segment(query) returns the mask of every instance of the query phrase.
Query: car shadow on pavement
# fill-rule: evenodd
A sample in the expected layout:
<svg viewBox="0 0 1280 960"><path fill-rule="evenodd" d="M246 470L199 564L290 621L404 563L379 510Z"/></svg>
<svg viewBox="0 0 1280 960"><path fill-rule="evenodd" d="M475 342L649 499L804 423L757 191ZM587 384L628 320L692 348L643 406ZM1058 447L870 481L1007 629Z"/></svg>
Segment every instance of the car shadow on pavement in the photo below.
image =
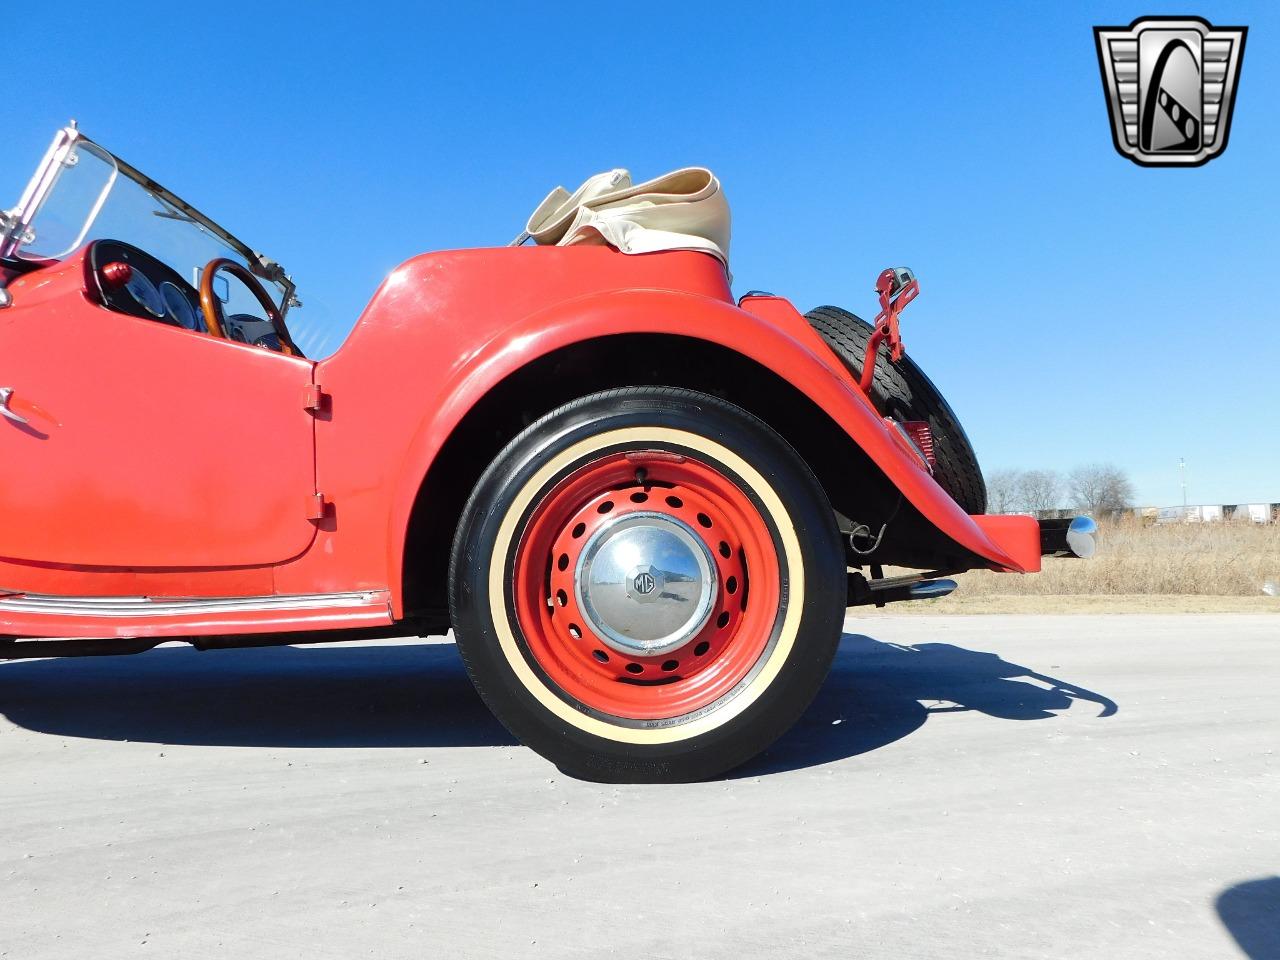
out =
<svg viewBox="0 0 1280 960"><path fill-rule="evenodd" d="M1081 700L1097 705L1099 718L1116 714L1118 705L1103 695L1002 659L996 654L971 650L945 643L925 643L908 646L879 641L863 635L844 634L827 682L799 723L764 754L735 771L735 777L755 776L812 766L869 752L897 741L921 727L932 714L977 711L996 718L1012 720L1049 719Z"/></svg>
<svg viewBox="0 0 1280 960"><path fill-rule="evenodd" d="M1220 919L1235 940L1241 952L1251 960L1280 960L1280 877L1273 876L1240 883L1227 889L1217 897L1216 908Z"/></svg>
<svg viewBox="0 0 1280 960"><path fill-rule="evenodd" d="M161 647L139 655L0 662L0 713L22 728L60 736L174 744L301 747L410 747L503 745L516 743L485 707L469 681L454 643L427 643L313 647L281 647L200 652L188 647Z"/></svg>
<svg viewBox="0 0 1280 960"><path fill-rule="evenodd" d="M221 650L203 653L187 647L161 647L139 655L0 662L0 713L22 728L58 736L171 744L302 747L406 747L506 745L515 742L488 712L471 685L453 643L428 643ZM843 636L828 682L798 725L763 756L740 769L735 776L751 776L806 767L864 753L900 739L921 726L930 714L974 709L995 717L1023 720L1048 718L1080 699L1100 705L1100 717L1116 712L1116 704L1104 697L985 653L939 643L900 646L857 635Z"/></svg>

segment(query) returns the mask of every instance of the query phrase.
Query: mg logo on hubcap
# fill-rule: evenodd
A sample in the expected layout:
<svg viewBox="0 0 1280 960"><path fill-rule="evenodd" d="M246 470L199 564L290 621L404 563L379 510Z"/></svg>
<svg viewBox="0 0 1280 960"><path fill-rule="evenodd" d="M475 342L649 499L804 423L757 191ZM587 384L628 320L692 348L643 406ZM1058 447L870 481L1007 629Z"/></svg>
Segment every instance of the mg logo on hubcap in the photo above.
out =
<svg viewBox="0 0 1280 960"><path fill-rule="evenodd" d="M627 597L634 602L649 605L659 603L665 599L670 601L670 595L665 592L668 581L668 574L651 563L643 563L633 566L624 577L622 584Z"/></svg>

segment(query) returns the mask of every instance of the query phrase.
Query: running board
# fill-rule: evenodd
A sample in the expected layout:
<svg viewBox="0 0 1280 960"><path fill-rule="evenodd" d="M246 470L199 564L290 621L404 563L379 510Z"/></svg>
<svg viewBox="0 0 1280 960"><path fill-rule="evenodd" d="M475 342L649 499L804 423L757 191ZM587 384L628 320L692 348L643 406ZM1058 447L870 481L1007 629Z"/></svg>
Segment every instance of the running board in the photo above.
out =
<svg viewBox="0 0 1280 960"><path fill-rule="evenodd" d="M179 598L141 597L73 597L0 591L0 635L29 638L125 638L308 631L386 625L393 623L390 590L374 590L325 594L244 597Z"/></svg>

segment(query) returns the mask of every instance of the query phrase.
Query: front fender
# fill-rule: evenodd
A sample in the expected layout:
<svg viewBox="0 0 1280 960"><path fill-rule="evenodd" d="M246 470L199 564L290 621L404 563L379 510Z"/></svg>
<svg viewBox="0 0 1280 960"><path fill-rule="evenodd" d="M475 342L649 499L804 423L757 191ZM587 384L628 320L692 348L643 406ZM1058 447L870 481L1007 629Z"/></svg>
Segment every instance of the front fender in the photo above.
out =
<svg viewBox="0 0 1280 960"><path fill-rule="evenodd" d="M564 347L599 338L625 334L665 334L704 340L735 350L793 384L821 408L859 445L925 518L961 546L999 568L1017 571L1026 569L982 529L893 438L875 409L804 319L787 301L776 298L753 298L745 302L747 309L701 295L663 290L620 290L580 297L531 314L499 332L456 367L436 395L436 402L408 451L391 517L392 543L402 543L420 482L451 431L490 389L524 365Z"/></svg>

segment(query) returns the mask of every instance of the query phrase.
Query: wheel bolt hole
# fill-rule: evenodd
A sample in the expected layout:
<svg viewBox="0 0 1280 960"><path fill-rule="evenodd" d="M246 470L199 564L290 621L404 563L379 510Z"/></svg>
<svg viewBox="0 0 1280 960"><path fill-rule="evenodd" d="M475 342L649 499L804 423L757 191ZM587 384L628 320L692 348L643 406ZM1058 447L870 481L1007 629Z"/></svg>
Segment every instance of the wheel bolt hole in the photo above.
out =
<svg viewBox="0 0 1280 960"><path fill-rule="evenodd" d="M728 611L722 611L717 620L717 626L722 629L728 625L730 619L730 615Z"/></svg>
<svg viewBox="0 0 1280 960"><path fill-rule="evenodd" d="M679 664L677 660L672 659L662 662L661 669L665 672L672 672L678 668Z"/></svg>
<svg viewBox="0 0 1280 960"><path fill-rule="evenodd" d="M597 509L598 513L602 514L606 514L612 511L614 504L612 501L605 501L598 506Z"/></svg>
<svg viewBox="0 0 1280 960"><path fill-rule="evenodd" d="M732 552L730 547L726 541L720 541L718 548L720 555L726 559L730 557Z"/></svg>
<svg viewBox="0 0 1280 960"><path fill-rule="evenodd" d="M708 528L712 527L712 521L710 517L704 513L698 513L697 516L698 523L704 528Z"/></svg>
<svg viewBox="0 0 1280 960"><path fill-rule="evenodd" d="M625 670L629 673L636 675L643 673L643 667L636 663L629 663L625 666Z"/></svg>
<svg viewBox="0 0 1280 960"><path fill-rule="evenodd" d="M581 537L585 532L586 528L585 523L580 522L574 526L572 533L572 537L576 539Z"/></svg>
<svg viewBox="0 0 1280 960"><path fill-rule="evenodd" d="M673 496L666 497L666 502L669 507L676 509L683 507L683 502L679 497Z"/></svg>
<svg viewBox="0 0 1280 960"><path fill-rule="evenodd" d="M645 503L648 499L648 494L641 492L635 492L630 495L630 500L635 503Z"/></svg>
<svg viewBox="0 0 1280 960"><path fill-rule="evenodd" d="M738 585L736 577L730 576L726 581L726 590L731 595L737 592Z"/></svg>
<svg viewBox="0 0 1280 960"><path fill-rule="evenodd" d="M570 624L568 628L568 632L575 640L581 638L582 634L581 629L575 624Z"/></svg>
<svg viewBox="0 0 1280 960"><path fill-rule="evenodd" d="M561 554L557 561L557 566L560 571L565 571L569 565L569 556L566 554Z"/></svg>
<svg viewBox="0 0 1280 960"><path fill-rule="evenodd" d="M708 641L702 641L695 646L694 653L697 656L702 656L706 654L709 649L710 645Z"/></svg>
<svg viewBox="0 0 1280 960"><path fill-rule="evenodd" d="M598 661L602 663L607 663L609 660L609 656L605 651L597 649L592 652L593 657Z"/></svg>
<svg viewBox="0 0 1280 960"><path fill-rule="evenodd" d="M563 607L567 606L568 600L567 594L562 588L556 592L556 599L559 606Z"/></svg>

